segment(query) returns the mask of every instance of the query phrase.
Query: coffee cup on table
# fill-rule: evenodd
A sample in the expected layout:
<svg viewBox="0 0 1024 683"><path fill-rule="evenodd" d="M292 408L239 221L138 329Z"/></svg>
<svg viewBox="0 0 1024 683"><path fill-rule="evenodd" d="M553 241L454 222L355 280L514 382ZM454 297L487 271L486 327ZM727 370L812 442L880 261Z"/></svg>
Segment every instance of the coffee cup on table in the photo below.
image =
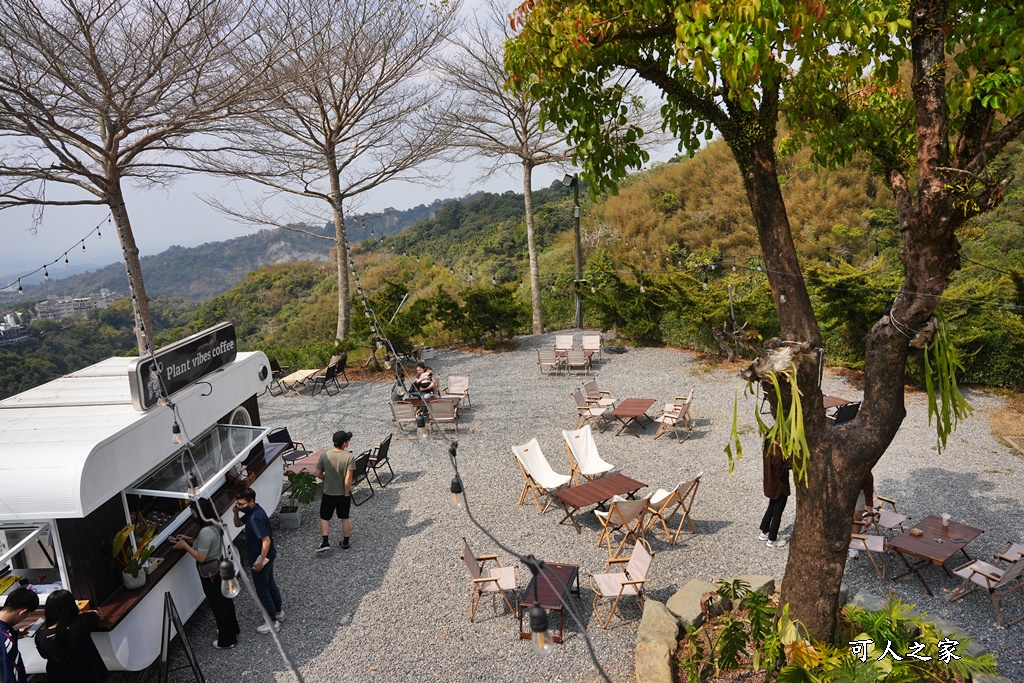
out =
<svg viewBox="0 0 1024 683"><path fill-rule="evenodd" d="M950 519L950 515L948 514L943 514L941 515L942 521L942 525L944 528L948 528Z"/></svg>

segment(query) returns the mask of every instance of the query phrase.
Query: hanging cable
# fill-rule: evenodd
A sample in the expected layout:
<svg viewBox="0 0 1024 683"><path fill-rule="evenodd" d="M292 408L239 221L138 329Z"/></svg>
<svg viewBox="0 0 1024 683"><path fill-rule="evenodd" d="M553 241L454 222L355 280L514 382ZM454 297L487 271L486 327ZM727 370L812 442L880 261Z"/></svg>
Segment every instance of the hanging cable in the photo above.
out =
<svg viewBox="0 0 1024 683"><path fill-rule="evenodd" d="M61 257L56 258L25 274L19 276L5 286L0 288L0 290L5 290L17 284L20 290L21 281L27 279L33 275L42 271L44 274L44 280L49 280L48 266L60 263ZM83 237L67 250L61 254L66 265L69 265L68 253L77 246L81 245L83 251L85 248L85 241L95 233L97 238L101 237L100 230L103 223L109 221L112 215L108 214L109 215L98 224Z"/></svg>

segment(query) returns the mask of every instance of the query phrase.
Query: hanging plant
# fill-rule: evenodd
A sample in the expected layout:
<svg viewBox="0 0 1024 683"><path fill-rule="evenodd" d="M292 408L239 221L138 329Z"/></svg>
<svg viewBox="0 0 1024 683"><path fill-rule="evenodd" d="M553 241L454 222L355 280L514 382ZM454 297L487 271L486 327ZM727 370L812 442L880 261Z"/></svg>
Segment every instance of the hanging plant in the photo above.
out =
<svg viewBox="0 0 1024 683"><path fill-rule="evenodd" d="M944 323L939 321L933 338L923 345L925 383L928 396L928 409L929 425L936 417L937 443L937 450L941 453L946 446L948 436L957 428L959 421L972 414L973 409L966 400L959 389L956 378L957 371L963 371L963 367L959 360L959 354L949 337Z"/></svg>
<svg viewBox="0 0 1024 683"><path fill-rule="evenodd" d="M788 369L784 371L765 372L760 379L769 381L774 389L776 399L777 415L773 424L769 426L762 419L755 405L755 416L758 426L759 433L763 439L778 442L782 450L782 457L790 460L796 483L807 481L807 465L810 459L810 452L805 433L800 393L797 383L797 366L790 360ZM736 460L743 456L738 431L738 391L734 402L734 415L729 441L724 450L729 460L729 472L733 471ZM784 406L780 376L791 385L789 408ZM746 384L745 393L754 393L753 379Z"/></svg>

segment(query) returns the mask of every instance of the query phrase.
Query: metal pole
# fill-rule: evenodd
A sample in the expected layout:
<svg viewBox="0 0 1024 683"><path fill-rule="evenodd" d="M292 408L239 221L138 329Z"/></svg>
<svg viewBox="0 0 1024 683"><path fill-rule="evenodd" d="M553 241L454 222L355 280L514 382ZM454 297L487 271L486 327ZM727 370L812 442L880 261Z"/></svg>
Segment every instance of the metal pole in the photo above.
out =
<svg viewBox="0 0 1024 683"><path fill-rule="evenodd" d="M582 258L580 228L579 180L578 174L574 174L573 178L574 200L574 246L575 268L574 295L575 293L575 326L578 330L582 328L582 310L580 289L582 277Z"/></svg>

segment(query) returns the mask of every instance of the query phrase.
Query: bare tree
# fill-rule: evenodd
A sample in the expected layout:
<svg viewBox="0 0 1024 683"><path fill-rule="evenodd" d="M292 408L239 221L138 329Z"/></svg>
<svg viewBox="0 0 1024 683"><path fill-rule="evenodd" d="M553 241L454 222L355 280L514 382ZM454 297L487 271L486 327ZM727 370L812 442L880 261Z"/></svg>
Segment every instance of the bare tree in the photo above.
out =
<svg viewBox="0 0 1024 683"><path fill-rule="evenodd" d="M346 339L350 328L350 295L346 241L345 211L358 196L396 178L427 181L417 169L443 152L449 140L448 110L439 86L429 80L427 60L452 30L459 2L429 6L403 0L274 0L275 23L266 35L266 44L280 48L284 53L267 83L277 83L273 106L238 119L233 126L217 133L222 144L192 156L201 167L222 176L259 183L265 191L239 208L209 197L207 201L220 210L248 223L276 226L334 241L339 298L336 337ZM333 237L317 234L291 222L296 212L324 218L328 208L335 229ZM271 204L282 197L290 198L287 220ZM252 61L263 59L258 52Z"/></svg>
<svg viewBox="0 0 1024 683"><path fill-rule="evenodd" d="M504 41L512 37L503 1L487 0L486 5L467 25L467 30L450 40L456 49L438 62L449 88L457 93L460 101L454 120L460 134L456 137L458 147L492 160L492 164L483 177L488 177L499 170L518 164L522 169L534 334L543 333L543 323L538 258L535 234L531 175L536 167L552 163L563 165L571 161L573 150L565 144L565 135L552 126L546 129L541 126L539 105L527 92L515 93L504 88L508 77L504 65Z"/></svg>
<svg viewBox="0 0 1024 683"><path fill-rule="evenodd" d="M137 247L123 193L123 183L127 178L150 185L170 182L178 171L161 163L162 152L242 105L257 74L237 72L230 59L236 47L253 37L256 4L226 0L6 0L0 4L0 209L34 205L37 225L44 205L105 205L109 208L116 226L135 303L136 337L142 354L153 332ZM80 190L82 196L51 198L46 191L52 182Z"/></svg>

